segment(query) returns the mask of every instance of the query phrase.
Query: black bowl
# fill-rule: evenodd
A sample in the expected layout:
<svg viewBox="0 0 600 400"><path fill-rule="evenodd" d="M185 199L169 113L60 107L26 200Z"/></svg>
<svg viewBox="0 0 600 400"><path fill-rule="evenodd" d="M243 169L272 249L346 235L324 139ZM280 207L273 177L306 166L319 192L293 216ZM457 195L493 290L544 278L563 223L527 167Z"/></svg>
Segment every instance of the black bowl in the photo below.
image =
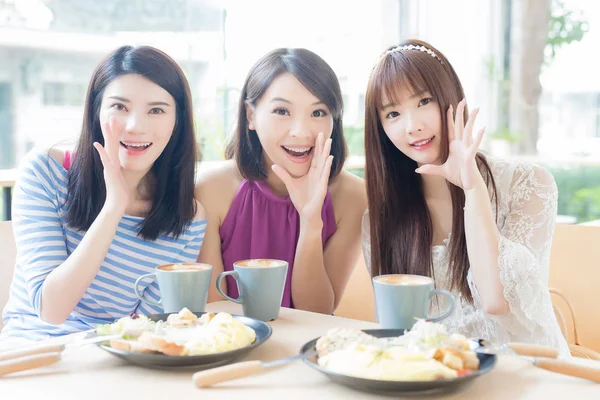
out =
<svg viewBox="0 0 600 400"><path fill-rule="evenodd" d="M317 356L305 358L303 359L306 364L324 374L334 382L359 390L373 393L392 394L408 394L449 391L455 390L460 386L469 383L474 379L490 371L495 365L497 360L496 355L478 353L477 355L480 361L480 368L476 371L467 375L451 379L442 379L430 381L396 381L378 380L362 378L339 374L328 370L320 366L317 362ZM403 335L404 330L378 329L376 330L364 330L364 332L376 337L395 337ZM309 352L314 352L316 343L318 339L314 339L303 346L301 352L305 354Z"/></svg>
<svg viewBox="0 0 600 400"><path fill-rule="evenodd" d="M265 322L243 316L233 315L233 317L253 329L256 333L256 339L253 343L246 347L230 351L203 355L179 356L174 356L157 353L150 353L130 352L114 349L108 345L99 343L99 347L108 352L131 363L150 368L165 368L170 369L195 367L202 369L207 369L227 364L235 361L243 357L266 341L272 335L272 328ZM152 314L147 317L154 321L166 321L169 314ZM204 313L194 313L199 317Z"/></svg>

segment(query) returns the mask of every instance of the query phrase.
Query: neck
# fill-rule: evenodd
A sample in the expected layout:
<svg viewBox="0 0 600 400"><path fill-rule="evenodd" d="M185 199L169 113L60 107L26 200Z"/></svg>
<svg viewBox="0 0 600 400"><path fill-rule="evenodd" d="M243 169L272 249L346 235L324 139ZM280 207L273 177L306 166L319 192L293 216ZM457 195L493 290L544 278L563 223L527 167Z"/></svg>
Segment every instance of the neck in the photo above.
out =
<svg viewBox="0 0 600 400"><path fill-rule="evenodd" d="M272 170L269 165L267 177L266 181L273 193L281 197L290 195L284 183Z"/></svg>
<svg viewBox="0 0 600 400"><path fill-rule="evenodd" d="M268 184L271 190L275 195L283 197L289 195L287 188L282 180L274 173L272 169L273 163L266 154L263 153L263 165L265 166L267 173L266 183Z"/></svg>
<svg viewBox="0 0 600 400"><path fill-rule="evenodd" d="M450 192L446 179L442 177L430 175L422 175L423 186L424 194L426 200L446 200L451 201Z"/></svg>
<svg viewBox="0 0 600 400"><path fill-rule="evenodd" d="M150 176L148 173L150 171L129 171L122 168L121 171L128 188L130 202L133 202L141 200L146 200L150 198L149 192Z"/></svg>

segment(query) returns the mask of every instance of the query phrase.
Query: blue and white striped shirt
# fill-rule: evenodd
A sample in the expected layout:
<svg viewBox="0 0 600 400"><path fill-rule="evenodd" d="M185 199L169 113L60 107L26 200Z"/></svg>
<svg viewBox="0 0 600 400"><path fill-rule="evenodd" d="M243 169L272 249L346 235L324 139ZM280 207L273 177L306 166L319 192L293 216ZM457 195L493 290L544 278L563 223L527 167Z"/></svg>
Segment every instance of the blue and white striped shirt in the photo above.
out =
<svg viewBox="0 0 600 400"><path fill-rule="evenodd" d="M46 278L56 267L60 266L77 247L86 232L76 231L66 226L64 205L67 193L68 172L45 151L32 151L23 163L14 189L13 224L17 248L17 258L9 300L3 312L4 327L0 334L0 338L16 337L37 340L76 332L89 329L100 323L108 323L133 312L145 314L163 312L160 308L139 301L134 291L134 283L140 275L152 272L155 266L172 263L189 263L196 262L205 234L206 220L193 221L177 239L162 234L154 241L148 241L138 237L140 217L124 216L119 223L117 231L106 256L95 278L65 323L56 326L43 322L40 318L42 287ZM157 283L150 280L144 280L139 287L145 298L157 301L160 295Z"/></svg>

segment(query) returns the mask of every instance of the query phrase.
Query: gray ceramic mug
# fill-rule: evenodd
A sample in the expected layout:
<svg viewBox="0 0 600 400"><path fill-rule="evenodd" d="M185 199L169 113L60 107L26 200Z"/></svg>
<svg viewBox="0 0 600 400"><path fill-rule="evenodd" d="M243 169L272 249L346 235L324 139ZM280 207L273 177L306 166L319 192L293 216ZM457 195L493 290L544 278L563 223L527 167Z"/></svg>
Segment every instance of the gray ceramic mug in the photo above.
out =
<svg viewBox="0 0 600 400"><path fill-rule="evenodd" d="M454 295L446 290L434 289L434 282L432 278L418 275L390 274L373 277L373 283L378 320L382 329L411 329L418 319L425 319L435 322L440 321L448 317L454 310L456 303ZM433 318L429 316L431 300L436 294L445 295L451 303L449 309L440 316Z"/></svg>
<svg viewBox="0 0 600 400"><path fill-rule="evenodd" d="M157 267L153 273L142 275L136 280L134 288L135 292L139 299L151 305L162 307L165 313L174 313L178 312L185 307L194 312L204 312L206 306L211 279L212 270L212 266L208 264L192 264L170 264ZM160 301L158 302L144 298L142 294L139 290L139 283L144 279L153 277L157 281L161 295Z"/></svg>
<svg viewBox="0 0 600 400"><path fill-rule="evenodd" d="M271 321L278 317L283 296L287 274L288 266L287 261L267 259L253 259L249 260L244 260L233 263L234 270L221 273L217 278L216 283L216 287L219 293L229 300L242 305L244 316L264 321ZM221 286L221 280L227 276L231 276L236 280L239 296L236 300L222 291Z"/></svg>

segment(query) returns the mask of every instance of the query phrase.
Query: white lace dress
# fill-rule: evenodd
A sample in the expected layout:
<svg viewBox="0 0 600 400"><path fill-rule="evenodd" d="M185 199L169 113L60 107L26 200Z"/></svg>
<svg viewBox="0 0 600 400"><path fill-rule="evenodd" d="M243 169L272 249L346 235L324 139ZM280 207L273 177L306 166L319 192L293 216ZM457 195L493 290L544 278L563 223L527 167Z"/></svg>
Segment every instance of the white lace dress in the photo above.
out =
<svg viewBox="0 0 600 400"><path fill-rule="evenodd" d="M467 278L474 300L473 306L462 298L456 290L452 291L457 298L456 310L444 322L451 332L458 332L470 337L484 338L499 344L517 341L549 345L560 349L561 355L569 355L568 346L560 330L554 313L548 288L549 262L552 238L556 219L558 192L552 175L541 167L519 161L504 161L488 157L497 188L499 202L497 223L500 233L498 264L505 297L510 307L510 314L498 316L484 313L480 295L469 270ZM431 248L436 288L450 290L450 280L448 272L448 248L442 245ZM363 218L362 243L366 264L370 270L370 243L369 216L367 211ZM444 296L438 296L438 302L433 303L432 315L448 310L448 302ZM495 205L492 201L492 213L496 213Z"/></svg>

